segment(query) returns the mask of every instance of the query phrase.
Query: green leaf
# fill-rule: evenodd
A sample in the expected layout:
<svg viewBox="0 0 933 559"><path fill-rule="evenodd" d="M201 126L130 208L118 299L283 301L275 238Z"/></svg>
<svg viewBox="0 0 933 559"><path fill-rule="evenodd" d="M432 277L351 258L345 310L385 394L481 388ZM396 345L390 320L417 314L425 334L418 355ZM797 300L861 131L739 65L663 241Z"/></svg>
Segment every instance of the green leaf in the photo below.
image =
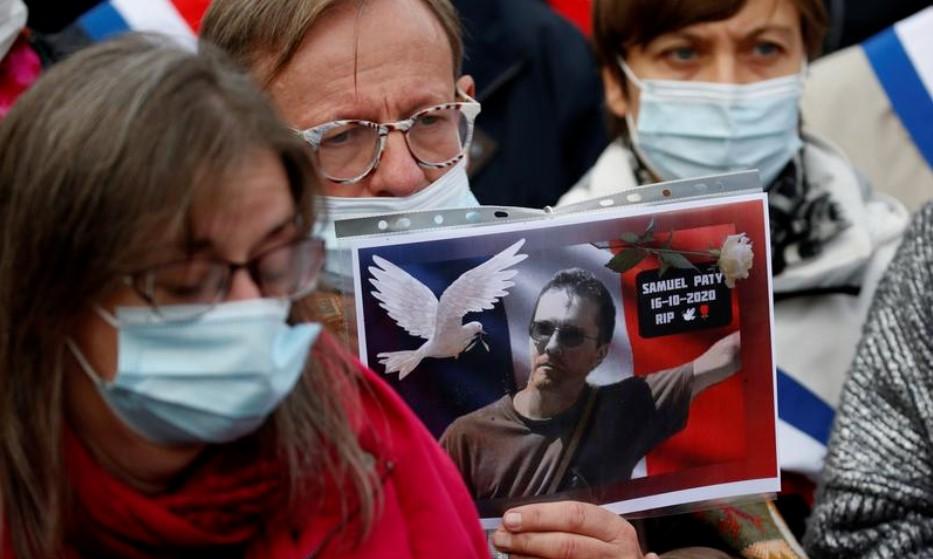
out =
<svg viewBox="0 0 933 559"><path fill-rule="evenodd" d="M647 256L648 252L640 248L626 248L614 256L606 265L606 267L620 274L625 272L637 265Z"/></svg>
<svg viewBox="0 0 933 559"><path fill-rule="evenodd" d="M680 269L690 269L697 270L696 266L681 254L672 252L667 253L660 253L659 258L661 262L673 267Z"/></svg>
<svg viewBox="0 0 933 559"><path fill-rule="evenodd" d="M623 232L621 236L621 240L627 243L632 244L636 244L641 242L640 238L637 234L630 232Z"/></svg>
<svg viewBox="0 0 933 559"><path fill-rule="evenodd" d="M660 269L658 275L659 278L663 277L670 267L670 266L667 262L662 259L661 260L661 264Z"/></svg>

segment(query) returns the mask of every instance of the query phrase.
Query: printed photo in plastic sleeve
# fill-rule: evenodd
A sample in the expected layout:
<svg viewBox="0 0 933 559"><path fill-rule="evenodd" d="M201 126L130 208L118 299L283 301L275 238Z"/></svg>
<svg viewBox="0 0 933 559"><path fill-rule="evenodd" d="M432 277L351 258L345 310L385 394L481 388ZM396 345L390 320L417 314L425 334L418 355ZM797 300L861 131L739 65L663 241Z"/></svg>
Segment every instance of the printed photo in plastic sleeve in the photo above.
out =
<svg viewBox="0 0 933 559"><path fill-rule="evenodd" d="M475 499L486 526L495 526L504 509L521 502L570 498L597 502L620 514L777 491L780 485L776 453L776 415L767 204L763 194L742 195L640 208L619 208L474 228L441 229L357 240L353 252L356 311L361 359L396 389L449 453Z"/></svg>

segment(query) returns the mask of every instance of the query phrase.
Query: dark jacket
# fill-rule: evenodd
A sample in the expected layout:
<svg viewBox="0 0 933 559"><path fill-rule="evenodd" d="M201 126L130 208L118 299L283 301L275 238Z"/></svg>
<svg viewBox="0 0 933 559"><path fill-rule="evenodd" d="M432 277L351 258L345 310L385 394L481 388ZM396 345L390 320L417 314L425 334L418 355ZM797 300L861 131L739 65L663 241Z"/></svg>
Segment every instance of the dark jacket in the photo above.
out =
<svg viewBox="0 0 933 559"><path fill-rule="evenodd" d="M603 120L602 87L597 65L586 40L576 28L539 0L454 0L464 26L465 53L464 72L473 76L477 84L477 98L483 104L471 153L471 184L481 204L514 205L539 208L553 203L593 165L608 141Z"/></svg>

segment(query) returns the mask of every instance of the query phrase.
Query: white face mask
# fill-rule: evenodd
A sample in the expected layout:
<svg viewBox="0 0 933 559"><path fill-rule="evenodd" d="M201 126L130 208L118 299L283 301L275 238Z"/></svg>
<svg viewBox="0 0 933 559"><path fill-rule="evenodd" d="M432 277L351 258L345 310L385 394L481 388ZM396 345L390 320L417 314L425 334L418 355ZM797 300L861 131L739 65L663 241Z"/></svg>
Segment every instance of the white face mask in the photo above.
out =
<svg viewBox="0 0 933 559"><path fill-rule="evenodd" d="M0 0L0 59L4 58L14 42L24 27L27 19L27 9L24 3L20 0Z"/></svg>
<svg viewBox="0 0 933 559"><path fill-rule="evenodd" d="M626 75L640 91L637 123L627 113L626 118L633 147L641 158L658 177L664 180L682 179L741 170L758 169L764 185L770 184L802 145L799 136L799 101L803 88L805 68L798 74L747 84L731 84L670 80L639 79L620 58L619 63Z"/></svg>
<svg viewBox="0 0 933 559"><path fill-rule="evenodd" d="M406 197L351 197L321 196L316 199L316 206L324 209L323 219L316 228L316 234L325 240L328 251L325 269L328 273L347 278L352 274L348 268L349 258L345 251L340 250L336 235L334 222L339 220L378 216L391 213L430 210L466 208L478 207L479 203L471 191L466 170L466 161L461 161L433 183L416 193Z"/></svg>

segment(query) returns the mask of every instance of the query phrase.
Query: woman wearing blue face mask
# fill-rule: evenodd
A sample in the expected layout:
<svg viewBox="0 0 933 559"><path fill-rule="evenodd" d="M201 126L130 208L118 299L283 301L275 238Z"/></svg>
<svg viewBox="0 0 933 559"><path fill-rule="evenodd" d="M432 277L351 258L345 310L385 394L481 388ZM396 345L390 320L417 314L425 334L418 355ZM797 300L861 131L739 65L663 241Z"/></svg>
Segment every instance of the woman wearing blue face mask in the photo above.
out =
<svg viewBox="0 0 933 559"><path fill-rule="evenodd" d="M782 469L804 476L805 483L817 482L832 416L878 276L890 258L907 221L902 204L872 192L843 154L831 145L802 128L797 105L804 85L808 57L817 56L827 22L822 0L708 0L703 2L611 0L594 0L594 40L601 63L607 107L619 134L590 172L560 202L566 204L654 182L756 168L769 198L776 347Z"/></svg>
<svg viewBox="0 0 933 559"><path fill-rule="evenodd" d="M0 385L0 557L240 557L244 558L381 557L389 548L400 557L476 557L486 550L475 512L454 468L414 417L384 385L320 331L308 300L323 263L323 244L312 236L314 175L303 141L281 125L251 81L233 70L215 54L192 54L154 37L129 37L84 50L49 71L0 124ZM411 544L406 534L416 526L436 535Z"/></svg>
<svg viewBox="0 0 933 559"><path fill-rule="evenodd" d="M799 264L829 252L851 252L835 266L843 284L858 272L875 247L897 236L907 222L900 205L889 200L878 202L853 167L833 146L801 129L798 104L806 76L807 59L818 54L827 18L820 0L722 0L700 3L663 2L648 9L631 0L603 0L595 2L594 40L602 63L607 106L619 135L594 168L561 201L561 205L652 182L756 169L771 199L773 272L789 290L807 289L817 282Z"/></svg>

